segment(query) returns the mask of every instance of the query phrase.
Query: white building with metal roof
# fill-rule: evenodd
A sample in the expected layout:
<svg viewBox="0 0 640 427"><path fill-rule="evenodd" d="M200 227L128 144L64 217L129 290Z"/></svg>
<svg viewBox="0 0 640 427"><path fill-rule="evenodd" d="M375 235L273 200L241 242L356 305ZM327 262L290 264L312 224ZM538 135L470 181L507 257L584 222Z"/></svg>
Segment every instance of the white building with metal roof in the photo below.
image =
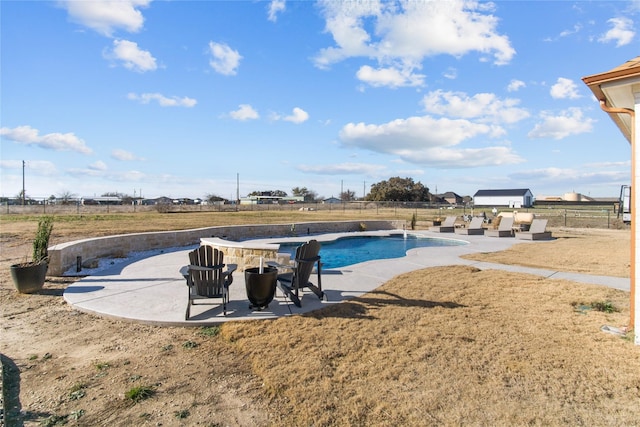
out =
<svg viewBox="0 0 640 427"><path fill-rule="evenodd" d="M534 197L532 193L529 189L488 189L484 190L478 190L473 197L474 206L503 206L511 208L522 208L531 207L534 201Z"/></svg>

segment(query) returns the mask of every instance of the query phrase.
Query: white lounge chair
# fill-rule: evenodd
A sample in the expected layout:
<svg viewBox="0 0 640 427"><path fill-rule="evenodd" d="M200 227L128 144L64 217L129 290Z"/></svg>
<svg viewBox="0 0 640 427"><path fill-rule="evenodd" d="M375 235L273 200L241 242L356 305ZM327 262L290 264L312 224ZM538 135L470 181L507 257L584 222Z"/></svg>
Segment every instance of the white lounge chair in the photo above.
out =
<svg viewBox="0 0 640 427"><path fill-rule="evenodd" d="M489 228L484 231L485 236L492 237L513 237L513 229L512 231L514 221L514 217L500 217L500 221L497 228Z"/></svg>
<svg viewBox="0 0 640 427"><path fill-rule="evenodd" d="M485 219L481 217L473 217L468 227L460 228L456 228L455 231L456 234L469 235L482 235L484 232L483 224Z"/></svg>
<svg viewBox="0 0 640 427"><path fill-rule="evenodd" d="M444 222L439 226L433 226L429 228L430 231L439 232L450 232L450 233L454 232L456 218L458 218L455 216L450 216L446 217Z"/></svg>
<svg viewBox="0 0 640 427"><path fill-rule="evenodd" d="M529 231L525 231L517 232L515 236L517 239L534 240L547 240L552 238L552 234L550 231L546 231L547 219L533 219L530 226Z"/></svg>

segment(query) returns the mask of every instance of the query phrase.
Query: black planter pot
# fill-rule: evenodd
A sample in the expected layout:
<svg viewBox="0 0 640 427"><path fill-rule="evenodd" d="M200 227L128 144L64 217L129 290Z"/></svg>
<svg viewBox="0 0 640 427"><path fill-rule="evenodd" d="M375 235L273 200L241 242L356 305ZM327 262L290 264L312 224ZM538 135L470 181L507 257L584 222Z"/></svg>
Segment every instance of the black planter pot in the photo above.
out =
<svg viewBox="0 0 640 427"><path fill-rule="evenodd" d="M250 308L253 309L261 310L267 307L269 303L273 300L275 293L277 278L277 268L273 267L265 267L262 274L259 272L259 268L255 267L253 268L248 268L244 270L247 296L251 303Z"/></svg>
<svg viewBox="0 0 640 427"><path fill-rule="evenodd" d="M43 288L47 272L48 264L46 263L32 264L17 264L11 266L11 275L17 290L21 293L31 293L39 291Z"/></svg>

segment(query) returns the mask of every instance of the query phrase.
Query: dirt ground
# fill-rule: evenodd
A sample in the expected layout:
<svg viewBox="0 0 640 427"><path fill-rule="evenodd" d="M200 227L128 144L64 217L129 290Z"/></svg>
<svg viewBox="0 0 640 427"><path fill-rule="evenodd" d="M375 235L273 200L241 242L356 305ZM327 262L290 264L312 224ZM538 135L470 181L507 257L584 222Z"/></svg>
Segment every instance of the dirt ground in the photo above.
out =
<svg viewBox="0 0 640 427"><path fill-rule="evenodd" d="M483 271L460 266L426 269L396 277L372 293L312 314L262 322L234 322L218 328L165 328L105 319L75 311L64 303L62 292L73 279L49 277L43 291L29 296L15 292L7 267L28 255L34 222L2 222L0 266L1 352L4 368L5 425L159 426L378 425L637 425L640 414L640 351L629 338L601 332L601 325L626 326L629 318L629 293L605 288L500 271ZM553 229L556 241L518 245L502 253L473 255L474 259L623 277L629 277L629 230ZM56 243L92 235L114 234L123 227L106 219L98 225L57 224Z"/></svg>

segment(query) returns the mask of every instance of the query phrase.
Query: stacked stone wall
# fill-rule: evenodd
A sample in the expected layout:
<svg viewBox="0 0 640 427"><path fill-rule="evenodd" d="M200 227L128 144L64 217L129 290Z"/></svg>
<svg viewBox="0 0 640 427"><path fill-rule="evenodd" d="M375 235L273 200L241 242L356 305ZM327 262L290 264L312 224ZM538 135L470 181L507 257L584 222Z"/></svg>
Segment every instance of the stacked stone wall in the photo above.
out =
<svg viewBox="0 0 640 427"><path fill-rule="evenodd" d="M239 241L251 239L275 237L286 237L345 232L399 229L403 227L405 221L391 220L372 220L366 221L313 222L263 225L223 226L186 230L127 234L92 238L68 242L55 245L49 248L49 265L48 274L54 276L61 276L70 269L76 266L79 260L83 261L109 257L125 257L132 252L137 252L169 248L184 247L199 245L202 237L218 237L226 240ZM246 260L243 253L242 258L242 265L255 266L261 255L257 254L250 255Z"/></svg>

